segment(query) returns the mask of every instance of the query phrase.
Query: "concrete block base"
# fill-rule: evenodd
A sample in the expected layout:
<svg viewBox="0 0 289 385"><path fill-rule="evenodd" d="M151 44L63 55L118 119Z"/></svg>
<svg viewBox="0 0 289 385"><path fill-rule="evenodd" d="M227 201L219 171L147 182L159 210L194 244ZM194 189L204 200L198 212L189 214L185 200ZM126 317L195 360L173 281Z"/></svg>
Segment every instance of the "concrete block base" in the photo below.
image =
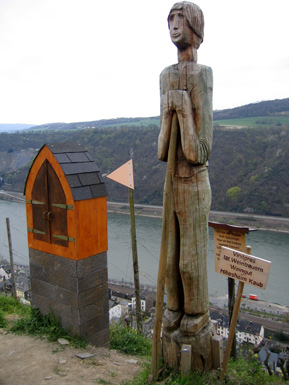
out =
<svg viewBox="0 0 289 385"><path fill-rule="evenodd" d="M107 253L105 252L77 261L29 248L29 253L32 305L39 308L41 314L47 314L52 312L55 316L60 318L63 327L69 330L72 334L76 334L84 338L87 342L96 346L100 346L109 347L109 315L108 296L107 273Z"/></svg>

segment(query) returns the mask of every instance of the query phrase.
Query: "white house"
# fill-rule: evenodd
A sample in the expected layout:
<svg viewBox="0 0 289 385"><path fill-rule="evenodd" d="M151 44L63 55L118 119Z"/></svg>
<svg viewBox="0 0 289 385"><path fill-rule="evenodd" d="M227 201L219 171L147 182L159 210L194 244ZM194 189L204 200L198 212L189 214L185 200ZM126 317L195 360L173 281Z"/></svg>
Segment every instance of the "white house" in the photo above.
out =
<svg viewBox="0 0 289 385"><path fill-rule="evenodd" d="M110 323L112 319L120 319L122 315L122 306L120 304L116 304L116 305L110 308L109 311L109 321Z"/></svg>
<svg viewBox="0 0 289 385"><path fill-rule="evenodd" d="M146 311L146 301L143 299L141 299L141 311L144 312ZM132 299L131 305L132 303L132 311L135 311L136 309L136 297L132 297L132 298L131 301Z"/></svg>
<svg viewBox="0 0 289 385"><path fill-rule="evenodd" d="M258 345L264 340L264 328L262 325L245 320L239 319L236 328L236 338L237 342L241 343L246 342ZM225 315L220 316L220 314L216 312L211 312L211 318L218 321L218 327L217 334L221 336L225 339L228 339L229 333L229 316Z"/></svg>
<svg viewBox="0 0 289 385"><path fill-rule="evenodd" d="M11 273L6 273L6 271L2 268L4 267L0 267L0 280L6 279L4 280L6 280L10 279L11 275Z"/></svg>

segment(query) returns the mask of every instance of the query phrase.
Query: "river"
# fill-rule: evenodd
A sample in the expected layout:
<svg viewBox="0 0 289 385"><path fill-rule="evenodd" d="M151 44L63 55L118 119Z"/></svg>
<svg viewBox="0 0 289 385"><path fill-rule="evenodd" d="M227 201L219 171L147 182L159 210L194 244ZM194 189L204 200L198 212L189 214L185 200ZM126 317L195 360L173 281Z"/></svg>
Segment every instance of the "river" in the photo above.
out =
<svg viewBox="0 0 289 385"><path fill-rule="evenodd" d="M251 293L257 294L259 299L284 305L289 307L289 233L263 231L259 230L249 233L246 237L246 243L252 247L252 255L271 261L271 267L266 290L262 290L245 284L244 292L247 296ZM130 235L130 216L125 214L108 213L108 237L109 241L108 258L108 269L109 279L127 282L133 282L132 258ZM156 286L161 233L161 219L152 217L136 216L136 224L137 242L141 284L146 285ZM9 216L10 220L12 243L15 263L28 265L28 251L26 229L25 204L0 200L0 254L9 260L8 244L5 218ZM208 270L209 294L214 295L223 295L227 293L227 279L214 271L214 250L213 229L209 227L210 233L209 243Z"/></svg>

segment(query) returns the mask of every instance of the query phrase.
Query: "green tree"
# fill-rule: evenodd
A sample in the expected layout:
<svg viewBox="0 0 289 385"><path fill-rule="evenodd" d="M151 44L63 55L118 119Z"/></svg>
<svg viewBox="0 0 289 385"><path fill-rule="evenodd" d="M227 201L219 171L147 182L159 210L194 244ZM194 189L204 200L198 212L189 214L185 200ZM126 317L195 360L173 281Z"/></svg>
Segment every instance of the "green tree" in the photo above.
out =
<svg viewBox="0 0 289 385"><path fill-rule="evenodd" d="M228 190L226 194L229 199L234 202L237 201L238 198L241 192L241 188L240 188L236 186L234 187L233 187L229 189Z"/></svg>

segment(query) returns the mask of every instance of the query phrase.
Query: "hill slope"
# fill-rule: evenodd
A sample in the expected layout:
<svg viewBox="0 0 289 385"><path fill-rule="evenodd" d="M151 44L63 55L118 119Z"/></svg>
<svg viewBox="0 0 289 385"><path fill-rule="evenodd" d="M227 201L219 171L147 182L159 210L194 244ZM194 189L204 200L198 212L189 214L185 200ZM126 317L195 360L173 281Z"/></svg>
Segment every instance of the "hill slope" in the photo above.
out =
<svg viewBox="0 0 289 385"><path fill-rule="evenodd" d="M288 191L289 185L288 170L289 148L289 129L287 125L257 128L227 129L217 125L214 130L214 139L209 170L212 189L212 210L243 212L284 216L289 217L289 196ZM0 179L0 188L23 191L24 182L29 168L27 154L33 157L36 153L36 149L41 147L45 143L65 141L79 141L87 148L104 174L108 174L133 157L134 164L135 186L135 202L141 203L161 205L166 165L157 159L157 144L159 129L158 124L150 124L139 127L139 121L134 125L128 121L119 127L115 126L103 129L96 128L71 131L56 130L46 130L39 132L28 132L13 134L0 134ZM127 188L110 180L106 179L110 200L127 202Z"/></svg>

